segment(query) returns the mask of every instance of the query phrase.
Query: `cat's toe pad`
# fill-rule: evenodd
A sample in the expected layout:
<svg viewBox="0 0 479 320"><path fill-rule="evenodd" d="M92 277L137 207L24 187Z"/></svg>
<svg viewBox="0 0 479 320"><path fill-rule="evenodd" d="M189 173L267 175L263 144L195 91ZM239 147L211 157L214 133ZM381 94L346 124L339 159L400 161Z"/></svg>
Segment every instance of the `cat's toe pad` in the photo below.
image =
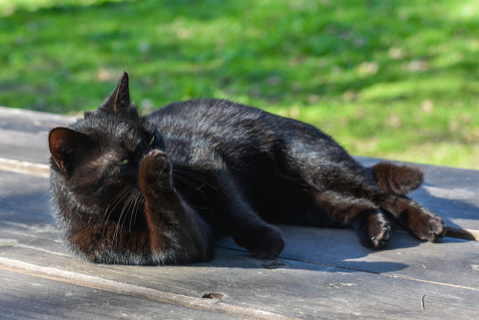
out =
<svg viewBox="0 0 479 320"><path fill-rule="evenodd" d="M391 236L391 228L389 223L386 219L382 212L377 209L374 209L359 217L358 218L355 223L356 230L357 230L361 240L361 243L365 246L374 249L379 249L383 247L389 240Z"/></svg>
<svg viewBox="0 0 479 320"><path fill-rule="evenodd" d="M374 249L378 249L384 246L389 239L390 239L391 229L391 228L388 222L387 221L385 222L381 222L369 227L369 241L368 246Z"/></svg>

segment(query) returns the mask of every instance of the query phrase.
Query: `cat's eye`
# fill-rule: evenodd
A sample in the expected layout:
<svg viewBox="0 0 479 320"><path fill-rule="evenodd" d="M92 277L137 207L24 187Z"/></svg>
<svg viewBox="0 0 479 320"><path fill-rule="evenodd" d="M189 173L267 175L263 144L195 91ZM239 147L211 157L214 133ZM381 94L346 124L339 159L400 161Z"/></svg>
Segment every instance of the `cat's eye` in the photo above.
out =
<svg viewBox="0 0 479 320"><path fill-rule="evenodd" d="M116 164L121 165L125 165L129 163L129 160L127 159L120 161Z"/></svg>
<svg viewBox="0 0 479 320"><path fill-rule="evenodd" d="M153 136L150 141L149 144L150 146L153 145L153 144L155 140L155 136Z"/></svg>

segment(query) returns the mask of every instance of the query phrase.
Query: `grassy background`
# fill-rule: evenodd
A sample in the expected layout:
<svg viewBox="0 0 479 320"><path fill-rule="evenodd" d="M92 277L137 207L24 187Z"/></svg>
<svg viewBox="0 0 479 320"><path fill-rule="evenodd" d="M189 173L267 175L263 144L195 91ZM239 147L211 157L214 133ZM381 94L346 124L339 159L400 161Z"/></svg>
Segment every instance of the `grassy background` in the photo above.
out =
<svg viewBox="0 0 479 320"><path fill-rule="evenodd" d="M277 114L299 119L317 126L331 135L353 154L433 164L479 169L479 2L475 0L454 1L450 0L245 0L241 1L199 0L130 1L70 0L0 0L0 105L66 114L97 107L112 90L121 72L126 69L130 74L133 99L147 112L172 101L204 97L224 98L256 106Z"/></svg>

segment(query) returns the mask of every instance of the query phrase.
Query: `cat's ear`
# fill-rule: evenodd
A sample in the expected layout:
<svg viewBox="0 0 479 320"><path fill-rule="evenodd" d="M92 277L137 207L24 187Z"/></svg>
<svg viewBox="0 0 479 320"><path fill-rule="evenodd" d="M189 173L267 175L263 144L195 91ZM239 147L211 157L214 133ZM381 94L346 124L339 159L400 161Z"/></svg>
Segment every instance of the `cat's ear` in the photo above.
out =
<svg viewBox="0 0 479 320"><path fill-rule="evenodd" d="M90 144L91 144L91 139L85 134L63 127L58 127L51 130L49 136L49 146L52 157L58 166L68 173L76 161L75 161L80 155L82 149Z"/></svg>
<svg viewBox="0 0 479 320"><path fill-rule="evenodd" d="M117 112L130 106L129 80L127 72L124 71L116 87L110 96L104 102L101 107L113 111Z"/></svg>

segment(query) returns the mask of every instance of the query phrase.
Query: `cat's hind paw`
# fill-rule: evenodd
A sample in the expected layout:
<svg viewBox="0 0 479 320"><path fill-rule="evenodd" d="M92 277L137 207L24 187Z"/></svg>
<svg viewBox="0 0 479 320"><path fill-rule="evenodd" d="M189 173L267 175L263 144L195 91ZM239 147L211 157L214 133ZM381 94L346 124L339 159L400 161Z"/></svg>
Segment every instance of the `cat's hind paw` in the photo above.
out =
<svg viewBox="0 0 479 320"><path fill-rule="evenodd" d="M390 238L391 232L391 228L388 222L381 222L383 221L375 223L377 224L370 226L371 231L369 232L368 237L363 243L368 247L375 249L379 249L385 246L385 245Z"/></svg>
<svg viewBox="0 0 479 320"><path fill-rule="evenodd" d="M367 247L373 249L379 249L385 246L389 240L391 235L391 228L389 223L386 219L383 213L378 210L380 209L375 209L370 212L358 217L354 224L354 226L357 231L360 238L362 244Z"/></svg>
<svg viewBox="0 0 479 320"><path fill-rule="evenodd" d="M431 212L423 208L421 214L414 214L410 213L408 216L409 219L408 224L409 229L413 232L415 236L424 241L437 242L441 238L445 236L446 230L443 219Z"/></svg>

